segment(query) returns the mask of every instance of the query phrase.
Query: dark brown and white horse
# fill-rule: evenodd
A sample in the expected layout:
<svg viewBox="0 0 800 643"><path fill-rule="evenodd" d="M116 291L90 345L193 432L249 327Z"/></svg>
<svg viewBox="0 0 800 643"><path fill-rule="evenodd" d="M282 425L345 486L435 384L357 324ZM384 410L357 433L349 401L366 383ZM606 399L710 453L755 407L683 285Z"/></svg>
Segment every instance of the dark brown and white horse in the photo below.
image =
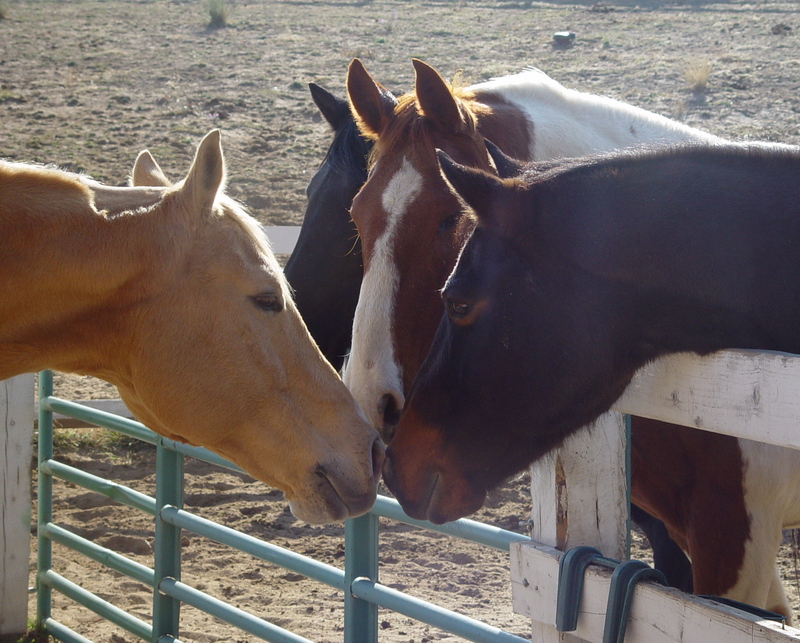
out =
<svg viewBox="0 0 800 643"><path fill-rule="evenodd" d="M364 132L375 141L370 177L351 208L364 245L365 276L355 322L353 354L344 378L374 424L390 439L410 384L426 354L442 312L439 292L474 221L463 212L440 176L433 146L440 147L467 165L489 169L497 165L485 155L484 138L490 138L518 157L542 159L611 149L645 141L696 140L716 143L719 139L624 103L567 89L540 72L530 71L460 90L451 88L433 69L416 60L417 79L415 92L396 101L355 60L348 75L349 95ZM672 535L693 553L697 591L739 598L790 613L774 562L782 526L793 524L795 503L772 508L759 504L758 489L770 489L774 482L762 487L761 468L773 469L754 445L725 436L698 436L687 432L681 468L668 469L661 478L647 478L634 472L633 499L670 525ZM658 444L666 439L656 429L670 425L634 420L634 466L639 471L654 470L648 460L662 458ZM725 455L725 493L740 500L734 512L706 512L713 468L706 467L710 444L714 453ZM722 525L733 534L724 550L708 545ZM781 455L783 470L800 471L800 455L791 452ZM750 568L767 570L753 575Z"/></svg>
<svg viewBox="0 0 800 643"><path fill-rule="evenodd" d="M443 291L444 313L429 353L418 374L387 457L384 478L409 515L441 522L471 513L482 503L487 489L534 462L610 407L642 365L665 354L688 351L704 354L731 347L800 352L800 279L800 149L771 145L716 144L624 153L530 169L521 179L502 179L442 157L444 173L462 198L475 210L479 221ZM748 548L728 596L785 612L788 608L773 565L782 526L800 523L800 476L794 451L739 440L745 473L742 497L713 492L693 515L660 516L680 523L722 514L742 498L751 512L748 537L761 546ZM684 439L677 431L640 473L651 483L662 473L683 465ZM725 456L709 445L707 483L726 479ZM687 490L697 484L689 469L682 473ZM684 542L691 555L694 542ZM726 546L727 533L717 541Z"/></svg>

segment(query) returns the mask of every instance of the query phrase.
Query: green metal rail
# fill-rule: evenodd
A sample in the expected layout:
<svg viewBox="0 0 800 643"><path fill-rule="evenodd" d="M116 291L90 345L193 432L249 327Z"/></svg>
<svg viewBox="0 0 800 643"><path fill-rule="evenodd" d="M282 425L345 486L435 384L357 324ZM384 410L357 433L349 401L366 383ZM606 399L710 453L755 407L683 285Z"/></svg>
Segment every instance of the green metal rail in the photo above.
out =
<svg viewBox="0 0 800 643"><path fill-rule="evenodd" d="M189 604L259 638L274 643L311 643L307 639L238 609L181 582L180 530L190 531L328 585L344 592L344 643L378 643L378 605L387 608L478 643L525 643L523 639L468 617L378 584L378 517L384 517L507 551L511 542L530 540L525 536L465 519L439 526L407 517L395 500L380 495L371 513L345 523L345 570L337 568L191 514L183 509L183 458L187 455L240 472L233 464L204 449L189 446L158 436L140 423L53 397L51 372L43 370L39 377L39 443L37 622L55 638L71 643L92 643L51 617L51 591L56 590L138 637L153 643L178 643L181 603ZM157 446L155 499L53 459L53 412L57 412L123 433ZM63 479L155 517L154 570L65 530L53 523L52 477ZM52 570L52 541L67 546L104 565L153 588L153 624L146 623L85 590Z"/></svg>

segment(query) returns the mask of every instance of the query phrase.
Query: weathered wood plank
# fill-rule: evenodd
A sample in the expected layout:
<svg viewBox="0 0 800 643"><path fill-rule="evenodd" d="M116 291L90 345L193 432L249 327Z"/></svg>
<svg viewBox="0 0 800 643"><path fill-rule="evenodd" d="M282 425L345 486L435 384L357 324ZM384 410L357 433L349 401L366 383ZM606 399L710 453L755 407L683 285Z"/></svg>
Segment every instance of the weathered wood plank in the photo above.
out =
<svg viewBox="0 0 800 643"><path fill-rule="evenodd" d="M0 382L0 473L0 636L24 633L27 627L28 573L30 545L31 511L31 476L34 415L34 374L26 374Z"/></svg>
<svg viewBox="0 0 800 643"><path fill-rule="evenodd" d="M686 353L663 358L642 369L614 407L619 411L782 446L800 449L800 357L781 354L729 349L703 358Z"/></svg>
<svg viewBox="0 0 800 643"><path fill-rule="evenodd" d="M561 448L532 467L532 512L531 537L535 540L564 550L581 545L592 545L601 550L605 556L619 560L628 557L628 511L626 461L626 435L624 418L620 413L610 412L599 418L590 431L583 431L569 438ZM562 637L549 623L534 623L534 639L541 643L573 641L572 636Z"/></svg>
<svg viewBox="0 0 800 643"><path fill-rule="evenodd" d="M299 236L300 226L263 226L264 231L270 241L274 253L279 254L291 254Z"/></svg>
<svg viewBox="0 0 800 643"><path fill-rule="evenodd" d="M636 588L625 638L626 643L707 643L711 641L723 641L727 643L780 643L800 641L800 630L779 625L713 602L684 594L676 590L649 583L640 583ZM514 611L554 628L555 623L558 570L558 561L563 553L550 547L536 544L514 543L511 550L512 596ZM586 573L577 629L573 635L592 643L601 643L611 574L610 570L591 565Z"/></svg>

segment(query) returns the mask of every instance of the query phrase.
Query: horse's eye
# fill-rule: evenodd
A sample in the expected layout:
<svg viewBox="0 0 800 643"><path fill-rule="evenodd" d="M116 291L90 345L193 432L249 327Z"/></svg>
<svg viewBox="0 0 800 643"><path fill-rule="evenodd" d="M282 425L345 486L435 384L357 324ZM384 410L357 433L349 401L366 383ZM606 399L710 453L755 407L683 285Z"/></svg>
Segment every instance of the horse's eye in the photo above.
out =
<svg viewBox="0 0 800 643"><path fill-rule="evenodd" d="M273 312L279 312L283 310L283 305L279 296L272 293L260 293L262 294L255 295L251 297L256 306L263 310Z"/></svg>
<svg viewBox="0 0 800 643"><path fill-rule="evenodd" d="M455 227L460 219L460 214L456 214L449 216L441 221L440 222L438 227L441 232L445 232Z"/></svg>
<svg viewBox="0 0 800 643"><path fill-rule="evenodd" d="M473 308L470 303L460 300L448 298L445 302L447 313L450 319L457 324L469 323L469 321Z"/></svg>

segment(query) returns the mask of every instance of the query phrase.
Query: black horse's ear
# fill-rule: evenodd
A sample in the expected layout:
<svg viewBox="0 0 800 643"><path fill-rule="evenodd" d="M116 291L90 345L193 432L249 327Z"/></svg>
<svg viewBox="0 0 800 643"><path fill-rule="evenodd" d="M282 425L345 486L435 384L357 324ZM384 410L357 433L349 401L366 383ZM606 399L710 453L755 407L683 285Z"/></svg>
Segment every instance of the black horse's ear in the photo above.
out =
<svg viewBox="0 0 800 643"><path fill-rule="evenodd" d="M501 180L493 175L479 169L461 165L452 160L445 152L437 149L437 154L443 175L454 191L466 204L476 212L481 223L492 224L494 210L492 206L496 195L504 187Z"/></svg>
<svg viewBox="0 0 800 643"><path fill-rule="evenodd" d="M320 86L312 82L308 85L313 100L319 109L325 119L334 130L338 129L341 124L350 117L348 101L339 98Z"/></svg>
<svg viewBox="0 0 800 643"><path fill-rule="evenodd" d="M393 115L397 100L393 94L372 78L362 63L358 58L354 58L348 68L346 84L352 112L362 134L373 139L379 137L389 120Z"/></svg>
<svg viewBox="0 0 800 643"><path fill-rule="evenodd" d="M484 142L490 156L495 165L499 178L515 178L523 173L526 163L517 159L511 157L505 154L502 150L486 138Z"/></svg>

